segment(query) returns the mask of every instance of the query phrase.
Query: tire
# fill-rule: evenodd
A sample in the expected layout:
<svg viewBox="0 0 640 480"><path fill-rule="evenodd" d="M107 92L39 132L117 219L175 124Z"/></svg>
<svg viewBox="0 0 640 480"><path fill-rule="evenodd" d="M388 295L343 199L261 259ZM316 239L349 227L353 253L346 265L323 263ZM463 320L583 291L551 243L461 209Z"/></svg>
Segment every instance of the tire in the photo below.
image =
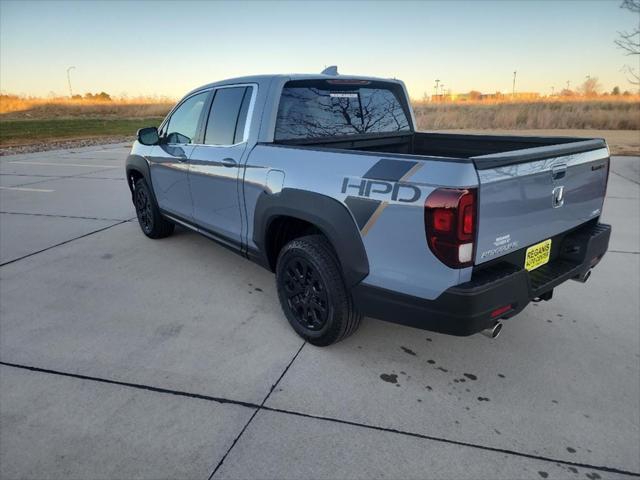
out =
<svg viewBox="0 0 640 480"><path fill-rule="evenodd" d="M281 306L291 326L304 339L315 346L327 346L337 342L352 334L359 326L362 316L355 308L351 295L345 285L334 250L323 235L311 235L295 239L285 245L279 254L276 269L276 279L278 295Z"/></svg>
<svg viewBox="0 0 640 480"><path fill-rule="evenodd" d="M176 225L163 217L155 200L145 180L141 178L135 182L135 186L133 194L133 200L139 224L144 234L148 237L154 239L164 238L172 234Z"/></svg>

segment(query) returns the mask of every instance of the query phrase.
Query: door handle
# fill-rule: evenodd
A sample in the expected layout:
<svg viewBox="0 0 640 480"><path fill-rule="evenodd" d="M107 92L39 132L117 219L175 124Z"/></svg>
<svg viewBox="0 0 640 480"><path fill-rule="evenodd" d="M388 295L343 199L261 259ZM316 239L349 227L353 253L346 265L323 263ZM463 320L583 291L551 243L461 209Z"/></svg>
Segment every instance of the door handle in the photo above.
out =
<svg viewBox="0 0 640 480"><path fill-rule="evenodd" d="M225 158L221 160L222 165L226 167L235 167L237 166L237 162L232 158Z"/></svg>

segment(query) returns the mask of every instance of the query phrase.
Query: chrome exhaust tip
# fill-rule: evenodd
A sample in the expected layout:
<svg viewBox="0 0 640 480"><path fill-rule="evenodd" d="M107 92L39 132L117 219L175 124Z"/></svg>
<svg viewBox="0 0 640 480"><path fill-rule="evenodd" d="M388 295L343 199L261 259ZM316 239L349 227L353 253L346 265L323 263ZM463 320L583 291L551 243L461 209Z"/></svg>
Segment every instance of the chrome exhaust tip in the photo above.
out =
<svg viewBox="0 0 640 480"><path fill-rule="evenodd" d="M483 335L489 338L494 339L498 337L502 329L503 325L501 322L497 322L491 327L486 329L481 332L482 334Z"/></svg>
<svg viewBox="0 0 640 480"><path fill-rule="evenodd" d="M592 270L591 269L589 270L583 274L574 277L574 281L575 280L582 283L586 283L589 278L590 278Z"/></svg>

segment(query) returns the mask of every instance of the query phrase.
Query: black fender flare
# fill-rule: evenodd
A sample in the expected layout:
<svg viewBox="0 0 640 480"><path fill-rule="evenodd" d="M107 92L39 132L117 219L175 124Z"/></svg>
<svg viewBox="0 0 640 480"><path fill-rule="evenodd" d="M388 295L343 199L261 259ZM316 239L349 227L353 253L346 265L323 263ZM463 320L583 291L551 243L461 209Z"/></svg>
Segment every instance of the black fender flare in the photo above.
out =
<svg viewBox="0 0 640 480"><path fill-rule="evenodd" d="M369 274L369 264L361 235L353 218L345 206L337 200L325 195L303 190L287 188L276 194L270 194L265 192L259 196L254 213L254 222L253 239L259 250L264 265L268 265L266 247L266 236L272 222L278 217L287 216L299 219L313 224L325 235L336 251L347 287L351 287L357 284Z"/></svg>
<svg viewBox="0 0 640 480"><path fill-rule="evenodd" d="M134 171L140 174L145 180L156 202L155 194L151 178L149 166L147 160L142 156L135 154L129 154L126 160L125 166L127 183L133 196L134 186L132 180L132 172Z"/></svg>

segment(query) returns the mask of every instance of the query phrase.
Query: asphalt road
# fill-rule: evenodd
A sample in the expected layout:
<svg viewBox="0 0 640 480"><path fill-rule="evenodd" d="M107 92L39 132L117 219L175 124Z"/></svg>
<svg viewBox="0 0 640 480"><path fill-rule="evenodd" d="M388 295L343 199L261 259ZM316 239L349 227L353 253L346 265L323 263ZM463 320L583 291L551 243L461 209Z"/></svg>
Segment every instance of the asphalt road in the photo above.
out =
<svg viewBox="0 0 640 480"><path fill-rule="evenodd" d="M124 144L1 157L0 168L0 478L18 478L290 478L629 478L640 474L640 157L615 157L603 218L614 226L610 250L586 285L570 282L556 290L553 301L533 305L506 323L501 336L493 342L481 336L455 338L367 319L356 334L340 344L324 349L305 344L293 333L279 309L272 275L204 238L181 229L172 237L157 241L146 239L138 228L123 175Z"/></svg>

